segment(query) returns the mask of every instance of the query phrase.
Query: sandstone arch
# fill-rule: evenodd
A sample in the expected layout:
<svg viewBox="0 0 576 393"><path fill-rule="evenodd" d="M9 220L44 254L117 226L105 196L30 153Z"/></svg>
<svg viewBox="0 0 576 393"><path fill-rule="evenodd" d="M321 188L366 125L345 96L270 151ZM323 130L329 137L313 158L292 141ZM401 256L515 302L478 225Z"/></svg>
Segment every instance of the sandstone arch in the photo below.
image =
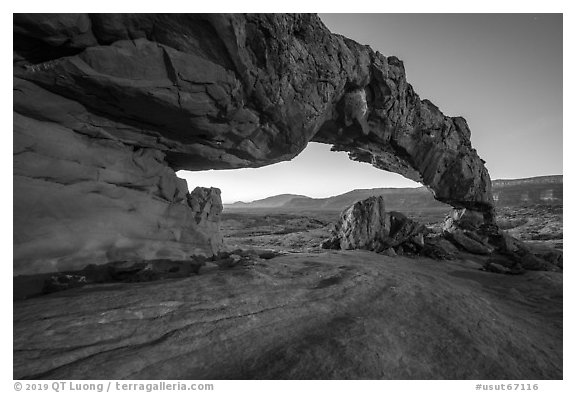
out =
<svg viewBox="0 0 576 393"><path fill-rule="evenodd" d="M132 258L183 257L192 253L212 253L220 247L217 219L220 210L218 190L198 189L188 195L186 184L175 176L175 169L198 170L263 166L292 158L301 152L309 141L323 142L350 153L350 158L398 173L427 185L440 201L481 213L487 223L492 221L493 204L489 174L470 142L470 131L464 119L446 117L432 102L421 100L406 80L403 63L395 57L387 57L347 38L330 33L316 15L157 15L15 14L14 25L14 274L79 268L87 264Z"/></svg>

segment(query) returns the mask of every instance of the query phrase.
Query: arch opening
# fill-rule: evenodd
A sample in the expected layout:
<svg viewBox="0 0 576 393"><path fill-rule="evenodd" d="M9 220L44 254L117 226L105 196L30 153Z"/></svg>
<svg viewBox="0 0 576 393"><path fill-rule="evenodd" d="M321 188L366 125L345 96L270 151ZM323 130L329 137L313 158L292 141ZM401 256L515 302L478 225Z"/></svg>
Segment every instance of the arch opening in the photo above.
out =
<svg viewBox="0 0 576 393"><path fill-rule="evenodd" d="M188 189L174 171L261 167L293 159L312 141L332 145L336 151L346 151L352 159L416 180L432 189L437 200L484 214L485 222L492 222L492 200L489 174L470 142L470 131L464 119L447 117L429 101L420 99L406 79L403 63L344 37L332 34L315 15L153 15L116 15L105 20L100 17L53 15L49 17L34 14L15 17L14 98L14 189L19 196L13 213L20 218L15 229L15 272L48 271L124 259L183 258L192 254L213 254L219 246L216 222L221 201L216 189ZM50 59L39 64L21 37L40 39Z"/></svg>
<svg viewBox="0 0 576 393"><path fill-rule="evenodd" d="M246 168L226 170L194 171L178 171L177 176L186 180L190 187L200 186L205 187L218 187L221 191L222 202L226 205L236 202L250 202L280 194L296 194L318 199L333 197L350 191L387 188L402 189L415 189L423 185L396 173L381 170L363 162L350 160L347 153L332 150L330 145L314 142L310 142L304 150L291 160L257 168Z"/></svg>

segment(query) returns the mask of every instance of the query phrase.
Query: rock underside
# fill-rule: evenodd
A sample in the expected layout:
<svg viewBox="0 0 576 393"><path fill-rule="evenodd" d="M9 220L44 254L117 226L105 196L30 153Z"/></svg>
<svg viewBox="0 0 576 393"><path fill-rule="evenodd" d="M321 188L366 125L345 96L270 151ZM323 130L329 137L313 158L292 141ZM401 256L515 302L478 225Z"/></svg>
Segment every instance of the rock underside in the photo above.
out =
<svg viewBox="0 0 576 393"><path fill-rule="evenodd" d="M147 259L182 259L194 255L212 255L222 249L217 220L221 207L218 191L198 188L189 194L186 183L174 175L176 170L224 169L262 166L294 158L311 141L333 144L333 149L350 152L350 158L420 181L432 190L437 200L481 214L483 222L492 223L493 214L490 178L484 164L470 144L470 131L464 119L447 117L429 101L420 99L406 79L403 63L395 57L387 57L349 39L329 32L316 15L268 14L264 15L94 14L14 14L14 274L29 274L82 268L88 264Z"/></svg>

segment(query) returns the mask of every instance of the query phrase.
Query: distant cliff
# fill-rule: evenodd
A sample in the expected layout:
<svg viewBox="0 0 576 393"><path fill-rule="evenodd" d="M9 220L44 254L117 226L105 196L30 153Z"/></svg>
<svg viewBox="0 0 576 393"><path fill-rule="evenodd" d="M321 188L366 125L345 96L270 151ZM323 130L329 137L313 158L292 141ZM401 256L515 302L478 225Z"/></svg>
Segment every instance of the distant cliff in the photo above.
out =
<svg viewBox="0 0 576 393"><path fill-rule="evenodd" d="M508 206L538 204L563 204L563 175L557 175L555 176L544 176L531 178L506 180L495 180L492 182L493 196L496 206Z"/></svg>
<svg viewBox="0 0 576 393"><path fill-rule="evenodd" d="M224 205L225 209L243 209L276 208L283 210L294 211L321 210L340 211L358 201L374 196L384 196L388 209L401 211L440 208L447 205L435 200L431 192L425 186L416 188L383 188L354 190L340 195L326 198L312 198L305 196L286 194L271 197L247 203L239 202L232 204ZM492 189L496 206L519 206L543 204L561 205L563 201L563 175L557 175L518 179L501 179L492 181Z"/></svg>

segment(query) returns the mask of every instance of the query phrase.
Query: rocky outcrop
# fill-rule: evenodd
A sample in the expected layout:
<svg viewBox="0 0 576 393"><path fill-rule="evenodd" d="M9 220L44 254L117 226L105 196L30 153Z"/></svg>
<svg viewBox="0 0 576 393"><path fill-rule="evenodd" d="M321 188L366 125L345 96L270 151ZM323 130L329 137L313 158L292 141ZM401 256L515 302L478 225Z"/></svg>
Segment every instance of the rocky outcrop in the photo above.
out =
<svg viewBox="0 0 576 393"><path fill-rule="evenodd" d="M528 270L561 271L563 267L562 253L548 248L537 250L495 226L484 222L481 214L467 209L455 209L453 213L446 218L441 232L437 233L397 212L387 212L385 206L384 196L373 196L364 200L354 203L342 212L332 231L332 237L322 242L321 247L325 249L350 250L368 250L390 256L401 254L415 255L442 260L462 257L462 253L489 256L483 270L497 273L520 274Z"/></svg>
<svg viewBox="0 0 576 393"><path fill-rule="evenodd" d="M15 79L14 90L14 274L27 274L78 269L90 263L106 263L112 261L169 258L181 260L193 255L212 255L222 248L222 238L219 231L219 217L222 207L219 190L198 188L189 193L185 180L178 178L165 161L165 152L152 147L142 146L121 141L93 125L105 119L87 114L86 109L75 102L54 94L26 81Z"/></svg>
<svg viewBox="0 0 576 393"><path fill-rule="evenodd" d="M464 119L447 117L429 101L420 99L406 79L403 63L395 57L387 57L353 41L330 33L316 15L124 14L14 14L14 248L16 273L57 270L120 259L182 257L191 253L211 253L219 241L213 227L197 221L206 207L191 211L186 186L173 171L256 167L294 158L310 140L332 144L334 149L349 151L351 159L366 162L385 170L396 172L427 185L439 201L480 212L488 223L493 219L489 174L470 143L470 131Z"/></svg>
<svg viewBox="0 0 576 393"><path fill-rule="evenodd" d="M527 270L561 271L563 267L561 252L545 247L545 251L539 250L510 235L496 225L485 223L479 213L466 209L456 209L445 220L443 224L443 236L448 239L460 249L473 254L484 255L493 255L498 261L487 265L489 271L502 272L499 268L491 265L501 265L515 274Z"/></svg>
<svg viewBox="0 0 576 393"><path fill-rule="evenodd" d="M386 212L385 203L382 196L368 198L354 204L342 212L334 230L334 236L330 239L323 243L323 248L341 249L346 250L361 249L379 252L410 242L423 247L423 234L425 230L424 226L414 221L409 219L399 212Z"/></svg>

